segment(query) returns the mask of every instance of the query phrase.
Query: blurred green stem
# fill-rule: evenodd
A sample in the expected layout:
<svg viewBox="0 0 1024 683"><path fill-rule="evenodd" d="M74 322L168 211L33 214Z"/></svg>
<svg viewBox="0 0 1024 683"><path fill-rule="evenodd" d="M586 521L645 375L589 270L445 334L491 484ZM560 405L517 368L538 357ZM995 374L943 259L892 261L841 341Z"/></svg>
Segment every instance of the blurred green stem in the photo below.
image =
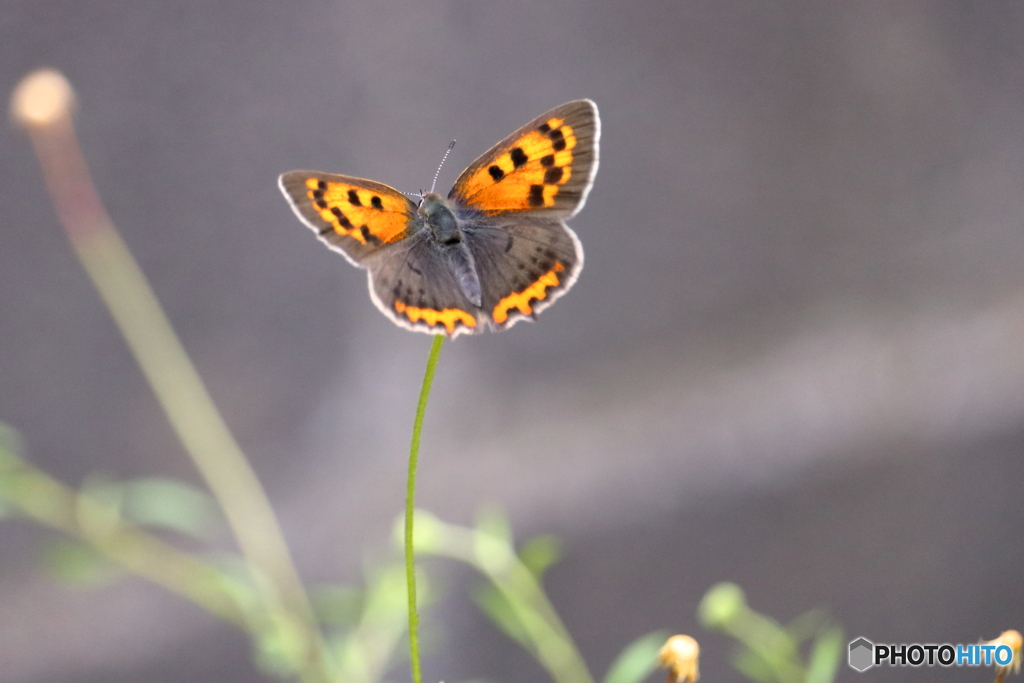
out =
<svg viewBox="0 0 1024 683"><path fill-rule="evenodd" d="M815 612L804 615L793 623L793 632L807 632L802 636L796 636L772 619L750 608L742 587L730 582L721 582L709 589L702 600L698 611L700 619L705 627L723 632L734 638L756 657L756 661L768 668L769 678L777 683L805 683L806 673L800 655L799 640L821 631L822 615ZM826 651L822 651L819 656L818 665L823 673L815 675L831 674L827 668L830 664ZM821 633L830 634L826 646L836 638L833 631L827 630Z"/></svg>
<svg viewBox="0 0 1024 683"><path fill-rule="evenodd" d="M222 418L142 272L108 216L93 185L75 135L71 117L73 94L64 77L54 72L38 72L25 78L12 99L12 113L30 134L55 207L78 256L125 339L130 350L177 435L219 503L241 549L255 571L270 582L255 577L254 585L265 586L262 603L271 615L283 610L301 625L307 645L302 677L306 681L327 680L326 650L309 601L264 490ZM30 105L52 93L55 81L63 99L50 109L32 109ZM34 111L44 111L45 116L33 116Z"/></svg>
<svg viewBox="0 0 1024 683"><path fill-rule="evenodd" d="M745 609L732 620L725 624L722 630L752 650L770 667L778 683L801 683L806 675L800 661L799 652L794 642L776 622L751 609Z"/></svg>
<svg viewBox="0 0 1024 683"><path fill-rule="evenodd" d="M413 426L408 468L404 534L407 591L408 595L410 664L412 683L421 683L422 679L419 650L418 629L419 624L416 591L414 541L415 489L419 450L423 421L440 352L444 342L444 335L435 335L430 349L425 373Z"/></svg>
<svg viewBox="0 0 1024 683"><path fill-rule="evenodd" d="M480 529L470 529L446 523L421 510L416 513L419 530L416 539L416 546L419 551L459 560L473 567L483 574L504 597L522 628L524 644L557 683L593 683L593 679L571 637L535 576L520 560L510 542Z"/></svg>

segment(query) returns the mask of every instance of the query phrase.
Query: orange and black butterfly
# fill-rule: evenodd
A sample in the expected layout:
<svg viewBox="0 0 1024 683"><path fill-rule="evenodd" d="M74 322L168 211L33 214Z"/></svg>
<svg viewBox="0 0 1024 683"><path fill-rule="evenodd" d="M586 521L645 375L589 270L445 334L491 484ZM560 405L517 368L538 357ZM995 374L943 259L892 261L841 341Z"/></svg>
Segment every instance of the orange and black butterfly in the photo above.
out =
<svg viewBox="0 0 1024 683"><path fill-rule="evenodd" d="M311 171L291 171L280 176L279 185L297 215L332 248L344 254L354 265L369 270L369 293L376 306L401 327L429 333L455 335L508 328L520 319L532 318L573 286L583 266L583 250L577 237L565 222L583 207L597 171L600 122L596 105L591 100L577 100L560 106L535 119L486 152L461 174L446 198L428 192L416 203L388 185L354 177Z"/></svg>

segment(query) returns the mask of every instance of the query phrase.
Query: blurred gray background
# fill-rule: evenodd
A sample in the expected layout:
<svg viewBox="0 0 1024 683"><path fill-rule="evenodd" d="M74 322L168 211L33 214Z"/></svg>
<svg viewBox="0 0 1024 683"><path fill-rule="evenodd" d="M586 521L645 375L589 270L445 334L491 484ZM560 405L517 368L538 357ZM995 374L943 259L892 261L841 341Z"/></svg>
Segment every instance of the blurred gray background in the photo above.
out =
<svg viewBox="0 0 1024 683"><path fill-rule="evenodd" d="M3 0L0 6L0 87L5 94L30 69L50 65L66 72L79 97L78 132L100 193L269 491L308 581L356 580L366 554L381 553L402 503L407 442L430 338L396 328L370 304L363 274L326 249L294 217L274 184L285 169L308 168L369 177L412 192L427 186L450 139L459 141L438 182L445 188L480 152L545 109L582 96L598 102L603 122L600 171L586 209L571 223L585 245L586 265L574 290L533 324L445 345L424 433L419 504L448 520L467 523L488 503L506 508L520 537L549 532L562 536L568 556L548 577L552 596L597 675L631 639L657 627L693 634L703 643L706 681L742 681L727 663L730 642L697 626L695 608L710 584L727 578L743 584L754 607L785 620L813 607L826 607L848 632L880 642L972 642L1021 626L1024 501L1024 7L1020 2L741 2L716 0L331 2ZM118 477L164 475L199 482L57 224L26 136L0 126L0 418L22 431L32 460L72 484L97 471ZM38 573L40 548L49 536L26 522L0 523L0 681L15 683L268 680L251 666L246 638L191 606L132 578L92 592L69 589ZM544 681L542 671L475 612L466 595L472 575L443 565L450 597L429 613L438 635L424 665L427 680ZM860 676L842 665L840 681L989 680L983 671L887 669Z"/></svg>

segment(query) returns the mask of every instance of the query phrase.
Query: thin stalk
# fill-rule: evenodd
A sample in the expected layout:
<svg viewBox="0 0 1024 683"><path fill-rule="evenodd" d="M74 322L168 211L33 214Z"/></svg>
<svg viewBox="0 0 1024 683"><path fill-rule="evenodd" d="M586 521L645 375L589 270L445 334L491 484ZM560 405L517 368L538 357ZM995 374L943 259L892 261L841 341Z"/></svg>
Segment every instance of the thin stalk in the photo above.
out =
<svg viewBox="0 0 1024 683"><path fill-rule="evenodd" d="M439 355L444 342L444 335L435 335L429 354L413 427L408 466L404 540L409 619L409 646L412 683L422 683L422 677L420 661L418 631L419 621L417 607L415 572L414 536L415 488L419 448L424 417Z"/></svg>

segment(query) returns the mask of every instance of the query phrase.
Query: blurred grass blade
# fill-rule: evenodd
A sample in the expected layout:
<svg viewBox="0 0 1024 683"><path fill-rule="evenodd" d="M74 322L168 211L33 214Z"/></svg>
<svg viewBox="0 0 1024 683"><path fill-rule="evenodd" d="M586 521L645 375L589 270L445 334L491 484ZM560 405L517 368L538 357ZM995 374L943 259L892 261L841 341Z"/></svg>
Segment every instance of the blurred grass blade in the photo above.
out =
<svg viewBox="0 0 1024 683"><path fill-rule="evenodd" d="M806 678L806 683L832 683L835 677L843 656L844 644L844 635L842 629L834 627L826 630L815 640L809 656Z"/></svg>
<svg viewBox="0 0 1024 683"><path fill-rule="evenodd" d="M639 683L647 677L658 668L657 655L671 633L667 631L659 630L647 634L638 638L626 646L614 661L603 679L603 683Z"/></svg>
<svg viewBox="0 0 1024 683"><path fill-rule="evenodd" d="M323 624L335 627L352 627L357 623L364 607L365 597L365 591L353 586L334 584L314 585L309 590L312 603L319 622Z"/></svg>
<svg viewBox="0 0 1024 683"><path fill-rule="evenodd" d="M800 643L812 638L823 630L829 624L829 618L826 612L820 609L813 609L798 616L785 625L785 630L793 641Z"/></svg>
<svg viewBox="0 0 1024 683"><path fill-rule="evenodd" d="M487 506L477 512L475 523L475 529L479 532L501 542L502 546L511 547L513 543L511 524L503 510L495 506Z"/></svg>
<svg viewBox="0 0 1024 683"><path fill-rule="evenodd" d="M490 584L485 584L477 587L472 594L473 600L484 615L488 617L506 636L515 641L531 653L535 652L535 648L523 624L517 617L514 609L505 596Z"/></svg>
<svg viewBox="0 0 1024 683"><path fill-rule="evenodd" d="M246 618L238 603L224 589L225 574L217 568L169 545L112 515L110 505L78 493L34 467L4 447L0 440L0 498L27 517L89 543L100 552L126 569L146 578L197 604L218 616L241 627L246 627Z"/></svg>
<svg viewBox="0 0 1024 683"><path fill-rule="evenodd" d="M730 660L734 667L750 680L761 683L784 683L777 675L775 669L756 652L746 647L741 647L732 654Z"/></svg>
<svg viewBox="0 0 1024 683"><path fill-rule="evenodd" d="M80 541L59 539L47 543L44 552L44 560L47 573L54 579L71 586L83 588L95 588L111 582L123 576L123 572L107 558L100 554L94 546Z"/></svg>
<svg viewBox="0 0 1024 683"><path fill-rule="evenodd" d="M545 572L562 558L562 550L560 540L555 535L541 535L532 538L525 542L519 551L519 556L522 563L535 577L538 581L542 580Z"/></svg>
<svg viewBox="0 0 1024 683"><path fill-rule="evenodd" d="M214 500L205 492L182 482L167 478L144 478L123 483L124 491L122 502L122 512L126 519L140 525L168 529L202 540L208 539L222 518Z"/></svg>

